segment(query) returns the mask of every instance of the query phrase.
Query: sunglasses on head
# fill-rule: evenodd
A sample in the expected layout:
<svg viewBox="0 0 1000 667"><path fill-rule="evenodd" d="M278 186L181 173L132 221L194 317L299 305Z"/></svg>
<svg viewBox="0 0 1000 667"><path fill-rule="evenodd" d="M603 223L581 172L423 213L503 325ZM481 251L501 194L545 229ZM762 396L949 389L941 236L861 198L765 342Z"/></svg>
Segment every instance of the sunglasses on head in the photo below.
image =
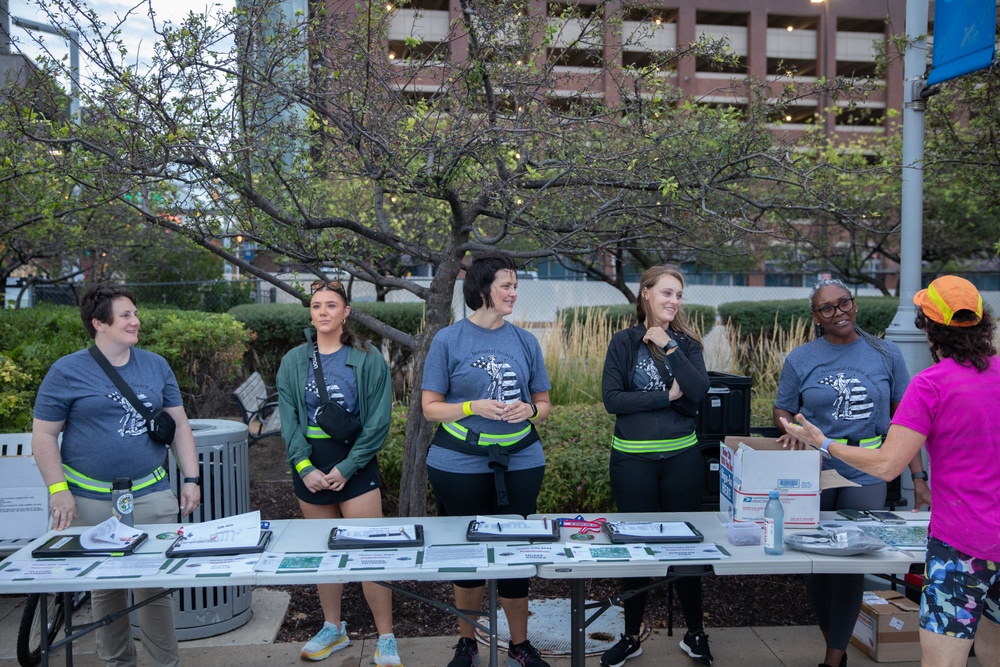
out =
<svg viewBox="0 0 1000 667"><path fill-rule="evenodd" d="M329 289L334 291L341 292L345 291L342 281L326 281L318 280L313 282L312 281L310 288L312 293L325 289Z"/></svg>

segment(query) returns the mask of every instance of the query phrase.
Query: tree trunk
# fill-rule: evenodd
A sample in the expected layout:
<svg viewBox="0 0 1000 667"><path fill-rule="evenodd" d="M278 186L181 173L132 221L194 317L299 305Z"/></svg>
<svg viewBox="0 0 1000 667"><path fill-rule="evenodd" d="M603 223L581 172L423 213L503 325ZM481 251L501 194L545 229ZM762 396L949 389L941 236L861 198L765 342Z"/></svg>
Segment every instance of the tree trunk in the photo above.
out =
<svg viewBox="0 0 1000 667"><path fill-rule="evenodd" d="M424 330L416 337L413 352L413 382L405 432L405 447L401 472L399 507L400 516L425 516L427 504L427 481L426 456L436 425L424 419L421 406L421 388L424 363L435 333L450 324L452 297L461 263L459 257L440 264L430 287L430 294L426 303L426 318Z"/></svg>

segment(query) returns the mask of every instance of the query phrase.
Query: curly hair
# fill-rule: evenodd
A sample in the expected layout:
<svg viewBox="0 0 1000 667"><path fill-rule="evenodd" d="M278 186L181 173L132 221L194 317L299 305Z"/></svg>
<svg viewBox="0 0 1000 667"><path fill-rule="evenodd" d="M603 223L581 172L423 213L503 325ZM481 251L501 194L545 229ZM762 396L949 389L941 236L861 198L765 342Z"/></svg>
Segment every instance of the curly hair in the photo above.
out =
<svg viewBox="0 0 1000 667"><path fill-rule="evenodd" d="M983 309L982 317L978 324L967 327L957 327L940 324L928 318L918 306L914 323L918 329L925 331L930 345L931 356L936 364L943 358L950 358L962 365L974 367L981 373L990 367L990 358L998 354L993 342L995 334L995 324L988 309ZM955 321L968 320L971 312L963 310L955 314Z"/></svg>

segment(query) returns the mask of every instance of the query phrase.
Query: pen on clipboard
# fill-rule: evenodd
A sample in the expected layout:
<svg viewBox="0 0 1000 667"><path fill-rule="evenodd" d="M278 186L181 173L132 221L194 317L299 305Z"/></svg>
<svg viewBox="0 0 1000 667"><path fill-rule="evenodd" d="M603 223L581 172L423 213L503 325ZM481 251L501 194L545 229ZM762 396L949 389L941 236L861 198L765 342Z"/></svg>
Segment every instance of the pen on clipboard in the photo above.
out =
<svg viewBox="0 0 1000 667"><path fill-rule="evenodd" d="M543 521L544 529L547 531L549 529L548 520L547 516L545 517L543 517Z"/></svg>
<svg viewBox="0 0 1000 667"><path fill-rule="evenodd" d="M401 528L400 532L401 532L404 538L408 540L412 539L408 534L405 529L406 528Z"/></svg>
<svg viewBox="0 0 1000 667"><path fill-rule="evenodd" d="M502 534L502 526L500 522L497 523L498 532L501 532Z"/></svg>
<svg viewBox="0 0 1000 667"><path fill-rule="evenodd" d="M664 528L663 523L660 523L659 526L659 532L662 534L664 532Z"/></svg>

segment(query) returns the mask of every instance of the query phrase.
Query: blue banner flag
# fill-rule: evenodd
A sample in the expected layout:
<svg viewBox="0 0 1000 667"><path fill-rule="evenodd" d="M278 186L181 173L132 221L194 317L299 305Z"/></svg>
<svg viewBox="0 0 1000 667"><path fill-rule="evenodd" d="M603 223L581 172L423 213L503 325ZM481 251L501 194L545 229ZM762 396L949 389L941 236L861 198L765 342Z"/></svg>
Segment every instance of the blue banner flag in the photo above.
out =
<svg viewBox="0 0 1000 667"><path fill-rule="evenodd" d="M990 66L995 55L997 0L936 0L935 5L932 68L925 85L930 86Z"/></svg>

